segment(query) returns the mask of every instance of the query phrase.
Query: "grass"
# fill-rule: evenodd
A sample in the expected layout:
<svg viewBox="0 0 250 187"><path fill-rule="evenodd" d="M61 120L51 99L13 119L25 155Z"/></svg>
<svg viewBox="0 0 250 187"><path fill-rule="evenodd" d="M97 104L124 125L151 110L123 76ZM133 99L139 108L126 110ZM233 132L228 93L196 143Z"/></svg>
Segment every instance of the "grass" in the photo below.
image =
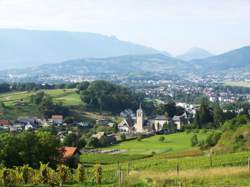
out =
<svg viewBox="0 0 250 187"><path fill-rule="evenodd" d="M79 105L81 102L80 97L75 91L75 89L56 89L52 90L40 90L38 91L43 91L51 96L52 96L55 101L59 101L66 105ZM36 93L35 91L29 92L25 91L27 92L12 92L1 94L0 95L0 101L4 103L7 106L14 106L16 103L21 102L28 102L30 98L31 95Z"/></svg>
<svg viewBox="0 0 250 187"><path fill-rule="evenodd" d="M141 141L135 140L124 141L124 142L105 148L106 149L115 149L126 150L126 154L141 154L148 155L152 153L152 152L156 153L173 152L187 151L186 150L192 149L190 140L193 134L194 133L190 133L188 134L184 132L183 133L179 133L168 135L158 135L147 138L142 139ZM204 139L207 135L204 133L197 133L198 139ZM165 141L163 142L159 141L160 136L165 136Z"/></svg>
<svg viewBox="0 0 250 187"><path fill-rule="evenodd" d="M105 164L103 165L109 164L120 163L129 161L142 159L150 157L152 155L145 155L139 154L141 155L136 155L118 154L84 154L82 155L81 156L81 162L87 164Z"/></svg>
<svg viewBox="0 0 250 187"><path fill-rule="evenodd" d="M225 85L230 86L245 87L250 87L250 82L238 81L227 81L226 80Z"/></svg>
<svg viewBox="0 0 250 187"><path fill-rule="evenodd" d="M154 184L155 183L159 185L161 184L175 186L215 186L234 185L238 185L236 186L242 185L244 186L250 184L250 173L247 167L217 167L219 168L199 169L194 169L182 171L179 172L178 177L176 171L162 172L150 172L146 171L138 172L132 172L129 177L130 183L133 183L133 181L141 181L141 183L150 183ZM132 184L129 185L132 186Z"/></svg>

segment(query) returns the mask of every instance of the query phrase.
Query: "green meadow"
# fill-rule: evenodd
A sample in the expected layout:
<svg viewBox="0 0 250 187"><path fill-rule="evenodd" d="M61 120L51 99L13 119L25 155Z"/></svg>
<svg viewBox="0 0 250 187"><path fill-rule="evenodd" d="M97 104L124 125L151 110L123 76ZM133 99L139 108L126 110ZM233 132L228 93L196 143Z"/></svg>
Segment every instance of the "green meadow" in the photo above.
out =
<svg viewBox="0 0 250 187"><path fill-rule="evenodd" d="M192 148L190 140L193 134L194 133L187 133L181 132L183 133L178 133L167 135L157 135L147 138L143 138L143 139L139 141L136 139L132 140L128 140L112 146L105 148L106 149L117 149L122 150L127 154L142 154L146 155L154 153L164 153L166 152L171 153L175 152L186 151ZM197 133L198 139L205 139L207 133ZM162 143L159 139L163 136L165 139Z"/></svg>
<svg viewBox="0 0 250 187"><path fill-rule="evenodd" d="M40 90L38 91L43 91L53 97L54 101L57 102L61 102L66 105L79 105L81 102L79 94L77 94L75 89L56 89L52 90ZM24 91L26 92L12 92L1 94L0 95L0 102L2 102L7 106L12 106L18 103L19 102L28 102L30 98L31 95L37 93L34 91L30 92Z"/></svg>

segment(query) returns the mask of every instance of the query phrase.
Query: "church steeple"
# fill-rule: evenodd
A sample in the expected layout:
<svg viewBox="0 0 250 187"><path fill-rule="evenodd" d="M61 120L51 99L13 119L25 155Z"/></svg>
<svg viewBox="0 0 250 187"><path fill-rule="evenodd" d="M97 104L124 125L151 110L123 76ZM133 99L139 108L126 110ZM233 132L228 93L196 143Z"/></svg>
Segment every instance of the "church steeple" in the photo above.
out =
<svg viewBox="0 0 250 187"><path fill-rule="evenodd" d="M136 112L136 121L135 128L137 132L142 132L144 131L143 127L144 119L144 113L141 106L141 104L140 102L139 108Z"/></svg>

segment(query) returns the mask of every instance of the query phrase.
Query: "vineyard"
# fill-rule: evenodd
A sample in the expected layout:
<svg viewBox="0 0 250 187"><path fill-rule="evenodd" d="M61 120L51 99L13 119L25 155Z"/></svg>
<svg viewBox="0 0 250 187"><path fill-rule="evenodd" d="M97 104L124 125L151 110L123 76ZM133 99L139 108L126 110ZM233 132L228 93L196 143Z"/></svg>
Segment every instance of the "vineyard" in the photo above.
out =
<svg viewBox="0 0 250 187"><path fill-rule="evenodd" d="M139 182L147 180L153 180L162 176L162 180L171 179L170 182L177 181L185 181L189 184L189 179L193 181L191 186L199 185L201 181L204 185L212 182L215 186L221 177L228 180L227 181L219 184L235 184L235 182L239 183L250 183L250 173L248 170L248 159L250 155L250 152L241 152L237 153L234 153L222 155L218 155L208 156L210 155L198 156L173 158L169 159L167 154L160 154L141 159L140 156L132 158L135 160L129 160L130 156L126 155L98 155L90 154L86 156L86 163L90 163L94 164L94 162L99 163L103 162L103 181L107 184L119 183L119 180L123 180L124 184L130 181L134 181ZM186 174L190 172L198 174L196 175L198 176ZM122 179L118 173L123 172ZM239 182L240 175L244 178ZM210 178L205 174L210 173ZM230 175L230 177L223 176L225 175ZM91 172L91 166L88 171ZM229 171L231 172L224 172Z"/></svg>

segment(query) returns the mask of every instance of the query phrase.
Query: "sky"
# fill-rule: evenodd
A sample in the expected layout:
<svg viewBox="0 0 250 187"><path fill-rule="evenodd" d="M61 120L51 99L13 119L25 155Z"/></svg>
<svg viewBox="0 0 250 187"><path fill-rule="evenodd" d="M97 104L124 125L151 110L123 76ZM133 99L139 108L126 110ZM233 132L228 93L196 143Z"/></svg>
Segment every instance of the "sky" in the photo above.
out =
<svg viewBox="0 0 250 187"><path fill-rule="evenodd" d="M0 0L0 28L17 28L47 30L55 30L78 31L99 33L107 35L113 35L122 40L128 41L152 47L175 55L180 54L193 47L200 47L206 49L215 54L217 54L247 45L250 45L250 0Z"/></svg>

